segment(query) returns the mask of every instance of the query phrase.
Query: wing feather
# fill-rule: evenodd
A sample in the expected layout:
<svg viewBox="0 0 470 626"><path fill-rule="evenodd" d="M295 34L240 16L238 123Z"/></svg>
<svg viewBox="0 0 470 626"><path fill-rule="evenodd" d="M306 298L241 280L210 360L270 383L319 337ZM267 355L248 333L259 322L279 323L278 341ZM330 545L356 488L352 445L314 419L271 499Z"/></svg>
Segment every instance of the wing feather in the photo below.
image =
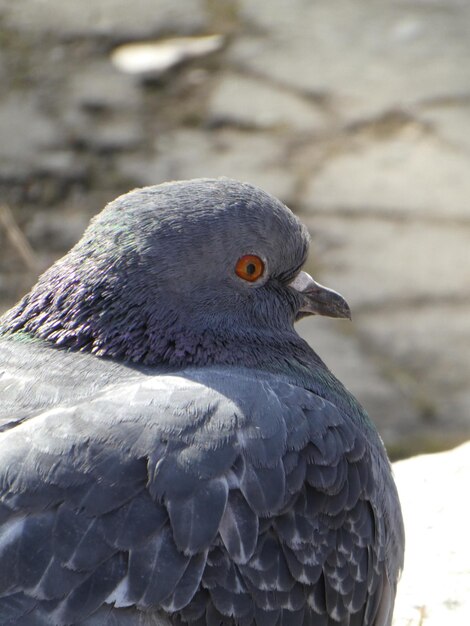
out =
<svg viewBox="0 0 470 626"><path fill-rule="evenodd" d="M51 623L67 624L78 623L84 620L103 605L106 599L114 588L116 587L126 574L127 564L125 556L121 554L116 554L96 568L91 575L87 578L65 597L51 613Z"/></svg>
<svg viewBox="0 0 470 626"><path fill-rule="evenodd" d="M366 439L362 428L324 398L267 374L222 371L212 368L162 375L100 363L96 380L85 372L98 360L71 359L69 354L53 353L69 367L79 368L67 376L67 393L40 392L37 405L24 403L18 416L10 414L22 394L9 394L0 440L0 620L33 623L131 624L137 618L142 624L165 623L165 614L174 614L185 624L267 624L293 626L301 623L329 626L389 626L400 558L391 559L390 546L402 547L400 528L391 540L390 511L398 503L392 494L387 501L377 487L379 480L391 481L380 442ZM60 385L59 365L54 365L49 383L45 369L39 385Z"/></svg>
<svg viewBox="0 0 470 626"><path fill-rule="evenodd" d="M250 507L239 489L232 489L229 493L227 504L219 526L219 533L226 549L231 559L236 563L246 563L252 556L255 550L257 544L259 529L259 525L258 516Z"/></svg>
<svg viewBox="0 0 470 626"><path fill-rule="evenodd" d="M228 496L228 487L227 480L223 478L217 478L205 483L187 498L172 498L168 493L166 501L174 538L179 550L187 554L194 554L203 550L213 542L218 531L221 519L224 513Z"/></svg>
<svg viewBox="0 0 470 626"><path fill-rule="evenodd" d="M182 577L191 558L179 551L174 541L170 527L166 525L143 546L130 551L128 572L129 582L129 600L140 606L156 606L173 592L178 582Z"/></svg>

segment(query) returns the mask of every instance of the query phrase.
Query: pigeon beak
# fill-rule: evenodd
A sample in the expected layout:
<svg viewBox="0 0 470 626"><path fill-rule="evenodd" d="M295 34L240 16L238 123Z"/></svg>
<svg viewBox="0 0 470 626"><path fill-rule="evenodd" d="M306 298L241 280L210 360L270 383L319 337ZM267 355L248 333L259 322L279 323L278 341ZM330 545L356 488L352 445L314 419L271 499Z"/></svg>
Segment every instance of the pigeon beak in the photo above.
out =
<svg viewBox="0 0 470 626"><path fill-rule="evenodd" d="M296 277L288 286L292 288L304 297L304 301L296 316L296 321L308 315L314 314L331 317L351 319L351 310L345 299L338 293L317 283L308 273L302 271Z"/></svg>

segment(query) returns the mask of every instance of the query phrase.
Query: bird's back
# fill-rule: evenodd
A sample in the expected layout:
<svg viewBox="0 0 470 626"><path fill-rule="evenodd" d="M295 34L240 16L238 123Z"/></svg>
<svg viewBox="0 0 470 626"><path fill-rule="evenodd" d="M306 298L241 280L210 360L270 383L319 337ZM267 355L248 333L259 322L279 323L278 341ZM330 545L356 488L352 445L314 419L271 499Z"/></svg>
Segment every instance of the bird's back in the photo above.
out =
<svg viewBox="0 0 470 626"><path fill-rule="evenodd" d="M282 376L258 370L229 367L185 368L174 372L121 365L94 356L53 349L39 341L0 340L2 406L0 419L0 624L49 624L212 624L388 626L391 619L397 575L402 563L403 535L398 501L385 451L374 430L330 401Z"/></svg>

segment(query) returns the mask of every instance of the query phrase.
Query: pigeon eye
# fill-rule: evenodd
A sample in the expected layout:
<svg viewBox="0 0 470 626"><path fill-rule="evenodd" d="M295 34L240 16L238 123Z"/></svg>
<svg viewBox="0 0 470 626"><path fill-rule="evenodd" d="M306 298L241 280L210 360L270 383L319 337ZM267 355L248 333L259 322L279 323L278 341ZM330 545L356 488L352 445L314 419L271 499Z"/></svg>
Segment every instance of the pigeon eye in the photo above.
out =
<svg viewBox="0 0 470 626"><path fill-rule="evenodd" d="M237 262L235 268L235 273L242 279L250 282L254 282L262 276L264 272L264 263L258 256L252 255L243 255Z"/></svg>

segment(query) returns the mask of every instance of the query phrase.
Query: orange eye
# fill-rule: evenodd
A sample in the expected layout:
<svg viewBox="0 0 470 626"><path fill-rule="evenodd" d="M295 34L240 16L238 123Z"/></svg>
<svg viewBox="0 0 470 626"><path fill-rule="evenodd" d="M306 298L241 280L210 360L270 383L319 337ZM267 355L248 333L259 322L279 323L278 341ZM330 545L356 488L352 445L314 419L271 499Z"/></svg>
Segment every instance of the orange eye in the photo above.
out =
<svg viewBox="0 0 470 626"><path fill-rule="evenodd" d="M241 278L250 282L254 282L262 276L264 272L264 263L258 256L252 255L243 255L237 262L235 268L235 273Z"/></svg>

